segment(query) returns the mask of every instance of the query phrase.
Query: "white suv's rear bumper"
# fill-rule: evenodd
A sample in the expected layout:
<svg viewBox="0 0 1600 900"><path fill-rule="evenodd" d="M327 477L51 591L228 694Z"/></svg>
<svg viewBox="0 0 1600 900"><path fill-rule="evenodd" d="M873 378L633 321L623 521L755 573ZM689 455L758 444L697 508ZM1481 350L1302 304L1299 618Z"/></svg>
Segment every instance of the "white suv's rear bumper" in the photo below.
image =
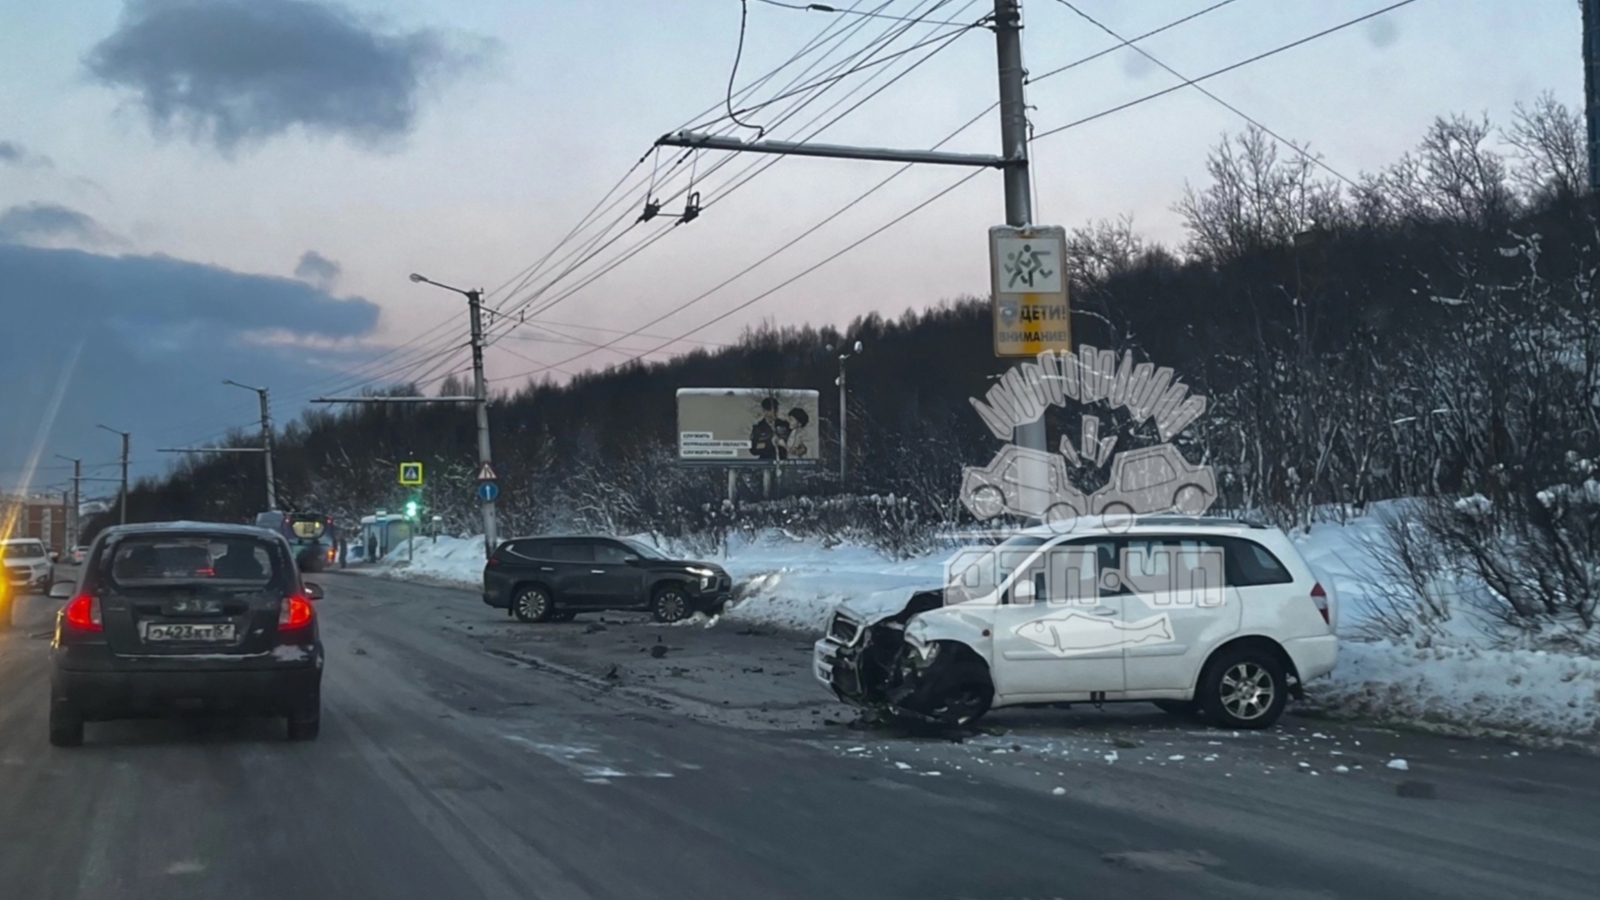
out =
<svg viewBox="0 0 1600 900"><path fill-rule="evenodd" d="M1336 664L1338 648L1338 639L1334 634L1319 636L1287 639L1283 643L1284 648L1294 663L1302 683L1325 676L1331 672Z"/></svg>

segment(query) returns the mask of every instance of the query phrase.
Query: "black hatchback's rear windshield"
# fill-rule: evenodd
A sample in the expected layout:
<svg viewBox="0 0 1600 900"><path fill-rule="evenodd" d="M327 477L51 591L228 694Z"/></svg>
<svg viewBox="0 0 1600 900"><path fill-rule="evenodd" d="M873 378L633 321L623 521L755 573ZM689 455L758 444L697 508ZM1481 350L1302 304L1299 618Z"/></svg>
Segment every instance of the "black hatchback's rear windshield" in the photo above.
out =
<svg viewBox="0 0 1600 900"><path fill-rule="evenodd" d="M164 585L201 583L233 587L262 587L284 583L284 565L274 544L256 538L223 535L140 536L124 538L109 549L109 559L103 562L113 583L125 587L156 587Z"/></svg>

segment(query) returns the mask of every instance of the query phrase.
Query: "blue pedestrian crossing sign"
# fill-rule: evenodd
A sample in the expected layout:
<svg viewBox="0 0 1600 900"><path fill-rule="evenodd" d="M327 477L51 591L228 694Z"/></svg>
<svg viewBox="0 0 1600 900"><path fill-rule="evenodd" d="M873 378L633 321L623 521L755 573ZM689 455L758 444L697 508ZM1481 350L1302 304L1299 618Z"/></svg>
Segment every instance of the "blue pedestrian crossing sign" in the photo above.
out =
<svg viewBox="0 0 1600 900"><path fill-rule="evenodd" d="M498 484L494 481L483 481L478 483L476 491L479 499L485 502L491 502L495 500L499 492Z"/></svg>
<svg viewBox="0 0 1600 900"><path fill-rule="evenodd" d="M419 461L406 461L399 463L398 480L399 484L405 486L421 486L424 482L424 471L423 464Z"/></svg>

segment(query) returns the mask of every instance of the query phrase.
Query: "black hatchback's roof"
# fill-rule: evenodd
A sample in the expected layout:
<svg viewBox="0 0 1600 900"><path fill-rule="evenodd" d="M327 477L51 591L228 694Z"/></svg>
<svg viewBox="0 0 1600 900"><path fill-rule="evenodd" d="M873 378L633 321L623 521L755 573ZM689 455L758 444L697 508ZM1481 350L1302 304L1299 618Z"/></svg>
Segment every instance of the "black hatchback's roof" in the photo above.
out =
<svg viewBox="0 0 1600 900"><path fill-rule="evenodd" d="M169 522L143 523L113 526L102 533L111 537L147 534L193 534L197 533L262 538L282 538L276 531L251 525L194 521L173 521Z"/></svg>

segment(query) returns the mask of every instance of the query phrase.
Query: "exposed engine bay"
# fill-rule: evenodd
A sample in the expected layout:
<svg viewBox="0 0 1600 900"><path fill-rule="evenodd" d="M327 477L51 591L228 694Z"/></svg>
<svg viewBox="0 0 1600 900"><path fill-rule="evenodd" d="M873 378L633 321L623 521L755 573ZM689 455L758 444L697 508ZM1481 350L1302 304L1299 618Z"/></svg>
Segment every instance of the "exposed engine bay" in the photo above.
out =
<svg viewBox="0 0 1600 900"><path fill-rule="evenodd" d="M841 609L830 620L826 636L818 643L818 676L829 683L842 701L894 715L947 725L963 725L975 720L986 712L994 696L987 663L963 643L925 642L906 632L915 616L944 605L944 591L935 589L913 593L900 611L863 623Z"/></svg>

